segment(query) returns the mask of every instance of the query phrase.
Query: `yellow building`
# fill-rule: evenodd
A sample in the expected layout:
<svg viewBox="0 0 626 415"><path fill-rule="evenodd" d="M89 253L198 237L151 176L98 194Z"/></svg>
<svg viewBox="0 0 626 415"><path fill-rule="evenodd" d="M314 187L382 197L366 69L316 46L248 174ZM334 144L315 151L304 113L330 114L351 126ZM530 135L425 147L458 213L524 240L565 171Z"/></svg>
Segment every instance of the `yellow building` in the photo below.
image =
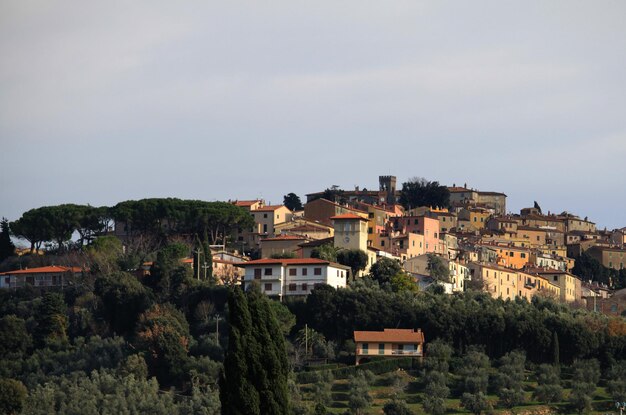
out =
<svg viewBox="0 0 626 415"><path fill-rule="evenodd" d="M508 299L513 300L518 294L517 284L518 279L516 270L509 269L491 264L470 263L469 267L472 279L477 279L483 282L483 289L487 292L494 298Z"/></svg>
<svg viewBox="0 0 626 415"><path fill-rule="evenodd" d="M560 290L560 294L559 297L560 301L570 303L576 301L581 300L579 292L580 290L580 280L575 276L565 271L553 270L537 270L537 274L543 277L551 283L558 286Z"/></svg>

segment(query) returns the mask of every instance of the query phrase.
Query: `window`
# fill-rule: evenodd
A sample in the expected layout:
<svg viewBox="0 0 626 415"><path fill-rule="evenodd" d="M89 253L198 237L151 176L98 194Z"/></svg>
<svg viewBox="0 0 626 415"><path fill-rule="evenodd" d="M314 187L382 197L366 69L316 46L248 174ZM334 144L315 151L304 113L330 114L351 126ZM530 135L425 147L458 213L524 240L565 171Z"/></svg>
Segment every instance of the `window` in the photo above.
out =
<svg viewBox="0 0 626 415"><path fill-rule="evenodd" d="M257 279L261 279L262 271L262 269L260 268L255 268L254 271L254 278Z"/></svg>
<svg viewBox="0 0 626 415"><path fill-rule="evenodd" d="M308 269L306 268L302 268L302 276L307 276L308 272Z"/></svg>
<svg viewBox="0 0 626 415"><path fill-rule="evenodd" d="M373 233L373 229L372 227L368 227L368 234L372 234Z"/></svg>
<svg viewBox="0 0 626 415"><path fill-rule="evenodd" d="M556 276L553 276L553 281L556 281L554 282L558 281L558 276L554 275Z"/></svg>
<svg viewBox="0 0 626 415"><path fill-rule="evenodd" d="M264 275L267 276L271 276L272 274L272 268L265 268L264 271Z"/></svg>
<svg viewBox="0 0 626 415"><path fill-rule="evenodd" d="M362 353L364 354L368 354L369 344L367 343L363 343L362 348Z"/></svg>
<svg viewBox="0 0 626 415"><path fill-rule="evenodd" d="M383 246L385 246L385 241L383 240L381 240L381 246L385 247Z"/></svg>
<svg viewBox="0 0 626 415"><path fill-rule="evenodd" d="M267 213L264 213L263 216L265 218L267 218Z"/></svg>
<svg viewBox="0 0 626 415"><path fill-rule="evenodd" d="M618 309L618 308L617 304L611 304L611 312L616 313L617 313Z"/></svg>
<svg viewBox="0 0 626 415"><path fill-rule="evenodd" d="M302 290L305 291L308 289L307 284L308 283L303 283L302 286Z"/></svg>
<svg viewBox="0 0 626 415"><path fill-rule="evenodd" d="M314 275L322 275L322 269L320 268L314 268Z"/></svg>
<svg viewBox="0 0 626 415"><path fill-rule="evenodd" d="M369 212L368 214L368 218L374 218L374 214L373 212Z"/></svg>
<svg viewBox="0 0 626 415"><path fill-rule="evenodd" d="M264 285L265 291L272 291L272 283L267 283Z"/></svg>
<svg viewBox="0 0 626 415"><path fill-rule="evenodd" d="M295 283L291 283L290 285L289 283L289 291L296 291L296 285Z"/></svg>
<svg viewBox="0 0 626 415"><path fill-rule="evenodd" d="M267 233L267 224L263 224L263 233Z"/></svg>
<svg viewBox="0 0 626 415"><path fill-rule="evenodd" d="M290 269L289 270L289 276L296 276L297 274L297 269L293 268L292 268Z"/></svg>
<svg viewBox="0 0 626 415"><path fill-rule="evenodd" d="M415 219L414 221L414 225L418 225L419 223L418 224L418 219Z"/></svg>
<svg viewBox="0 0 626 415"><path fill-rule="evenodd" d="M520 254L521 258L526 258L526 254L524 253L522 253Z"/></svg>
<svg viewBox="0 0 626 415"><path fill-rule="evenodd" d="M380 343L379 346L379 353L380 355L384 355L384 345L385 347L384 343Z"/></svg>

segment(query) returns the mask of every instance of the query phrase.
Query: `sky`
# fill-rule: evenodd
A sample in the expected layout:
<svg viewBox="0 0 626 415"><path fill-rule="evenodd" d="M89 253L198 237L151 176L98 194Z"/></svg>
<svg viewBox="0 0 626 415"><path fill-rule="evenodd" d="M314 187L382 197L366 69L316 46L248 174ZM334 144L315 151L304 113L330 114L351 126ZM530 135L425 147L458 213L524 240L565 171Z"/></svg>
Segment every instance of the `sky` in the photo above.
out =
<svg viewBox="0 0 626 415"><path fill-rule="evenodd" d="M513 213L538 201L544 211L570 211L610 229L626 225L626 1L504 1L270 1L266 2L214 1L86 1L0 0L0 215L15 221L27 209L66 202L110 206L124 200L157 197L217 200L262 198L276 204L290 191L303 196L332 186L377 188L379 175L396 175L399 183L414 177L508 194L507 207Z"/></svg>

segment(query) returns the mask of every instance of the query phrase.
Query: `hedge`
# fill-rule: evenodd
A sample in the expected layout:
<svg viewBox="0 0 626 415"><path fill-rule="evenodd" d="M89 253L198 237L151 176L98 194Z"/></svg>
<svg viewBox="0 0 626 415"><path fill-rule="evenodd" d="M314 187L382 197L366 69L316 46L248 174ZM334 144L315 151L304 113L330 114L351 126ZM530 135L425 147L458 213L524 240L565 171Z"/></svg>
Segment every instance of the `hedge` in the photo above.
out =
<svg viewBox="0 0 626 415"><path fill-rule="evenodd" d="M397 359L383 359L361 364L362 365L343 367L330 370L335 379L344 379L356 374L357 371L362 370L369 370L373 373L378 375L379 374L387 373L400 368L405 369L413 369L419 367L421 363L418 359L410 358L399 358ZM318 378L317 371L313 372L301 372L297 373L296 378L298 383L303 384L312 383Z"/></svg>

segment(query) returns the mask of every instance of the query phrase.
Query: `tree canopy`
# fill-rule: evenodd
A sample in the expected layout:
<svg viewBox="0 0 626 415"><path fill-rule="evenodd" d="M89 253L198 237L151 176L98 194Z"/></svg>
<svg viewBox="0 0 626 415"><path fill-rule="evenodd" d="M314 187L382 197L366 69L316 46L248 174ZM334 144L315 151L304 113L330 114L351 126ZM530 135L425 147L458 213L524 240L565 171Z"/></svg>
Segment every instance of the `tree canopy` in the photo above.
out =
<svg viewBox="0 0 626 415"><path fill-rule="evenodd" d="M447 187L439 184L437 181L429 181L423 178L413 178L408 181L403 183L400 193L399 203L406 209L416 208L421 206L442 207L448 207L450 202L450 193Z"/></svg>

